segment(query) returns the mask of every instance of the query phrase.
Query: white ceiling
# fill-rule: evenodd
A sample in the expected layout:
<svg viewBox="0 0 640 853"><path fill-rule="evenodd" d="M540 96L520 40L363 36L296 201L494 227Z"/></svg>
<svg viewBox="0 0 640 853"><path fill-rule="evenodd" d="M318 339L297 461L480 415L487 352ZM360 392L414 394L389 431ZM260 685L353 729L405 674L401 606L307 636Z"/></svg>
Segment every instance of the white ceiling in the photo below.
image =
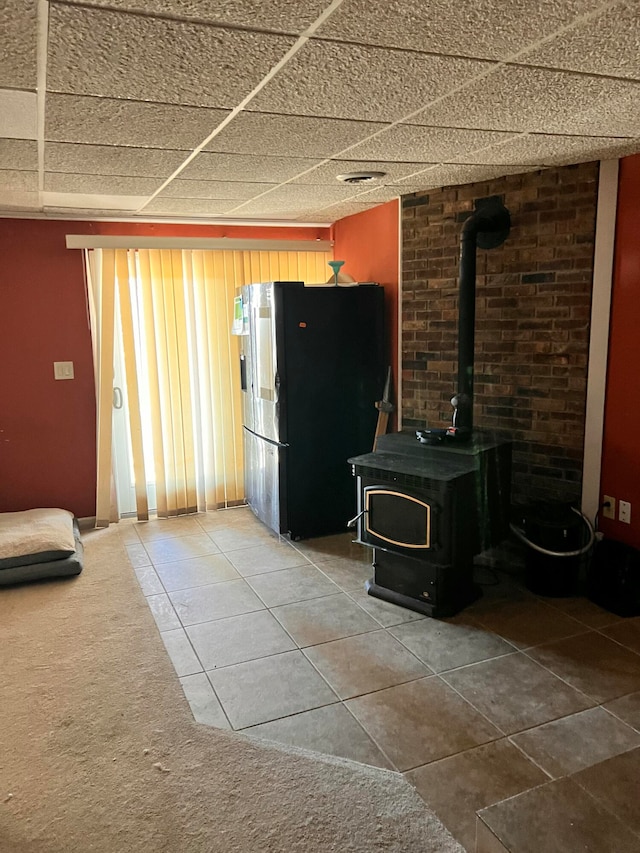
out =
<svg viewBox="0 0 640 853"><path fill-rule="evenodd" d="M640 151L640 3L587 0L283 0L0 0L0 214L218 221L269 221L326 223L409 192L556 165L615 157ZM355 186L338 183L337 174L369 169L387 173L377 184Z"/></svg>

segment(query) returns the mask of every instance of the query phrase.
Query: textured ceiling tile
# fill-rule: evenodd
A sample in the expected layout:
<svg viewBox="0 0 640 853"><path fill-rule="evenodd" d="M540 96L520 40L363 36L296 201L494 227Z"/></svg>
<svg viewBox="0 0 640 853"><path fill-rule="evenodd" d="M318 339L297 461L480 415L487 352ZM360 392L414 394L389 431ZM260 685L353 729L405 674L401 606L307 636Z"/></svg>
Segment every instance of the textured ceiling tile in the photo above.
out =
<svg viewBox="0 0 640 853"><path fill-rule="evenodd" d="M142 216L154 213L180 215L186 217L213 216L225 213L239 203L235 200L223 199L192 199L156 197L140 211Z"/></svg>
<svg viewBox="0 0 640 853"><path fill-rule="evenodd" d="M36 88L37 0L3 0L0 4L0 86L21 89Z"/></svg>
<svg viewBox="0 0 640 853"><path fill-rule="evenodd" d="M411 178L406 181L399 181L395 188L399 189L402 195L438 187L468 184L495 179L506 175L523 173L543 167L519 164L513 166L505 165L463 165L443 164Z"/></svg>
<svg viewBox="0 0 640 853"><path fill-rule="evenodd" d="M437 127L426 127L410 125L398 125L372 139L367 141L351 149L347 156L359 159L374 158L385 160L431 163L448 160L461 153L484 147L509 138L513 134L490 131L456 129Z"/></svg>
<svg viewBox="0 0 640 853"><path fill-rule="evenodd" d="M141 149L118 147L67 144L63 143L47 143L45 147L45 170L52 172L63 172L85 174L116 175L138 177L155 177L168 178L185 159L185 151L165 151L153 149Z"/></svg>
<svg viewBox="0 0 640 853"><path fill-rule="evenodd" d="M255 156L247 154L220 154L201 152L181 173L181 177L196 180L218 180L278 183L285 181L312 167L321 161L309 158Z"/></svg>
<svg viewBox="0 0 640 853"><path fill-rule="evenodd" d="M534 65L539 65L590 73L640 79L640 7L637 2L625 7L618 5L581 26L576 27L518 58L519 62Z"/></svg>
<svg viewBox="0 0 640 853"><path fill-rule="evenodd" d="M0 169L32 170L37 171L38 167L37 144L35 141L19 139L4 139L0 138Z"/></svg>
<svg viewBox="0 0 640 853"><path fill-rule="evenodd" d="M308 27L328 5L328 0L264 0L192 0L91 0L91 5L108 7L154 15L168 16L183 19L189 19L223 25L239 25L256 29L272 29L289 33L300 32ZM68 2L83 5L87 0L68 0Z"/></svg>
<svg viewBox="0 0 640 853"><path fill-rule="evenodd" d="M86 8L54 5L50 12L48 87L51 91L201 106L232 107L251 91L274 64L278 62L293 43L290 37L250 32Z"/></svg>
<svg viewBox="0 0 640 853"><path fill-rule="evenodd" d="M309 41L251 102L250 108L268 112L389 121L397 120L420 108L465 80L488 69L488 63L471 60L436 56L380 48L315 41Z"/></svg>
<svg viewBox="0 0 640 853"><path fill-rule="evenodd" d="M470 162L495 164L560 165L603 159L613 159L640 151L640 140L615 139L607 137L577 137L534 135L526 135L500 145L494 146L474 155L471 161L461 157L455 159Z"/></svg>
<svg viewBox="0 0 640 853"><path fill-rule="evenodd" d="M43 204L49 208L55 208L85 210L136 211L146 200L146 196L105 195L92 193L82 193L42 192Z"/></svg>
<svg viewBox="0 0 640 853"><path fill-rule="evenodd" d="M175 179L161 192L161 197L166 198L201 199L237 199L242 200L247 199L276 186L276 183L250 183L239 181L204 181Z"/></svg>
<svg viewBox="0 0 640 853"><path fill-rule="evenodd" d="M238 216L245 212L261 213L268 215L278 213L292 214L321 208L352 197L359 192L358 188L340 185L333 187L320 185L310 186L289 184L278 188L258 198L253 199L241 206L238 211Z"/></svg>
<svg viewBox="0 0 640 853"><path fill-rule="evenodd" d="M57 172L47 172L45 176L45 191L57 192L109 195L148 196L154 193L161 185L162 178L150 178L73 174Z"/></svg>
<svg viewBox="0 0 640 853"><path fill-rule="evenodd" d="M243 112L209 143L207 150L219 152L242 153L263 155L324 158L337 154L343 149L367 137L386 126L381 123L334 120L297 116L289 116Z"/></svg>
<svg viewBox="0 0 640 853"><path fill-rule="evenodd" d="M450 0L346 0L315 35L321 37L360 43L492 59L503 59L571 22L578 16L594 9L600 4L600 0L538 0L531 2L524 0L475 0L455 3Z"/></svg>
<svg viewBox="0 0 640 853"><path fill-rule="evenodd" d="M4 89L0 89L0 137L19 139L37 139L37 97L35 93L23 91Z"/></svg>
<svg viewBox="0 0 640 853"><path fill-rule="evenodd" d="M226 110L179 106L164 104L50 93L46 100L45 138L54 141L109 145L191 150L203 142L228 114Z"/></svg>
<svg viewBox="0 0 640 853"><path fill-rule="evenodd" d="M38 171L23 171L7 169L0 169L0 189L22 192L36 192L38 189Z"/></svg>
<svg viewBox="0 0 640 853"><path fill-rule="evenodd" d="M353 201L354 202L344 202L332 206L324 210L317 212L316 216L320 215L329 216L334 222L342 218L367 211L379 206L378 202L373 203Z"/></svg>
<svg viewBox="0 0 640 853"><path fill-rule="evenodd" d="M372 171L383 172L384 176L376 181L376 183L390 183L425 168L425 164L417 162L409 163L401 163L365 160L361 161L341 160L333 160L292 181L296 184L314 184L341 185L337 180L337 176L347 173L356 172L368 172Z"/></svg>
<svg viewBox="0 0 640 853"><path fill-rule="evenodd" d="M0 186L0 210L12 211L29 209L28 210L40 209L40 197L38 192L33 191L29 192L10 190Z"/></svg>
<svg viewBox="0 0 640 853"><path fill-rule="evenodd" d="M554 71L512 65L495 71L481 81L429 107L411 119L412 124L555 133L577 133L586 131L576 127L572 117L588 110L595 114L601 106L608 118L602 122L602 129L585 132L600 135L620 135L617 130L607 131L608 120L615 119L615 110L606 108L611 101L617 99L627 106L627 118L634 102L637 116L637 104L640 98L640 85L626 81L612 80L559 71Z"/></svg>

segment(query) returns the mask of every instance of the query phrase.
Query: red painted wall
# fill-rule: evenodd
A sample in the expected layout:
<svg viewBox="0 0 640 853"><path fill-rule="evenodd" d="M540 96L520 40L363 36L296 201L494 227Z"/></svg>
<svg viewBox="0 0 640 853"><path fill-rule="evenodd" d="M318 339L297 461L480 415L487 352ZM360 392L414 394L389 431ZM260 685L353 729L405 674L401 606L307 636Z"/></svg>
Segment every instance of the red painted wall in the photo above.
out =
<svg viewBox="0 0 640 853"><path fill-rule="evenodd" d="M95 515L95 397L91 343L85 295L82 251L65 249L65 234L89 234L277 239L329 239L328 229L153 224L0 219L0 511L15 511L42 506L56 506L69 509L80 518ZM53 361L74 361L75 380L55 381L53 376Z"/></svg>
<svg viewBox="0 0 640 853"><path fill-rule="evenodd" d="M386 320L389 362L392 366L394 379L394 399L397 394L398 384L398 316L399 264L399 200L394 200L385 204L337 221L331 229L334 242L334 258L346 260L342 270L358 281L374 281L385 286Z"/></svg>
<svg viewBox="0 0 640 853"><path fill-rule="evenodd" d="M601 485L601 494L632 502L631 524L601 518L600 528L612 538L640 548L640 442L638 428L638 413L640 409L640 241L639 234L640 212L640 154L621 160L620 171L608 366Z"/></svg>

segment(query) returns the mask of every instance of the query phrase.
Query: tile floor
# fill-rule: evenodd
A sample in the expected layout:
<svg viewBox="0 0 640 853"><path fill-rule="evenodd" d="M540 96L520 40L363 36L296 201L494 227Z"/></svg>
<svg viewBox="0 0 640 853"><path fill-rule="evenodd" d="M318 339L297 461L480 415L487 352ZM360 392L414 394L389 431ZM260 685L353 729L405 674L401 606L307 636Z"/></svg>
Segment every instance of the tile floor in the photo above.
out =
<svg viewBox="0 0 640 853"><path fill-rule="evenodd" d="M622 620L583 599L540 599L522 587L515 576L501 575L480 600L452 619L436 621L367 596L362 586L370 574L370 551L351 542L351 533L294 543L273 535L247 508L144 523L125 521L118 525L131 561L197 721L402 772L468 851L476 850L476 811L544 784L574 785L567 777L640 747L640 619ZM478 578L493 579L482 566Z"/></svg>

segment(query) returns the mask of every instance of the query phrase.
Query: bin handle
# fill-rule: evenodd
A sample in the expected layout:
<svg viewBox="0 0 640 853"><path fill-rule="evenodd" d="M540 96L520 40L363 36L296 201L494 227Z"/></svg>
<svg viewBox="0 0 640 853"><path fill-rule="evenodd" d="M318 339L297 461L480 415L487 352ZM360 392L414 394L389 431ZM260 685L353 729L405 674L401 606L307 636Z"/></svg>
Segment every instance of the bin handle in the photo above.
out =
<svg viewBox="0 0 640 853"><path fill-rule="evenodd" d="M538 545L527 538L523 531L514 524L510 523L510 529L519 540L532 549L546 556L557 557L574 557L581 556L590 550L595 540L595 531L590 519L579 510L574 507L569 507L572 511L581 517L589 531L589 541L579 549L571 551L561 551L561 552L550 550Z"/></svg>

